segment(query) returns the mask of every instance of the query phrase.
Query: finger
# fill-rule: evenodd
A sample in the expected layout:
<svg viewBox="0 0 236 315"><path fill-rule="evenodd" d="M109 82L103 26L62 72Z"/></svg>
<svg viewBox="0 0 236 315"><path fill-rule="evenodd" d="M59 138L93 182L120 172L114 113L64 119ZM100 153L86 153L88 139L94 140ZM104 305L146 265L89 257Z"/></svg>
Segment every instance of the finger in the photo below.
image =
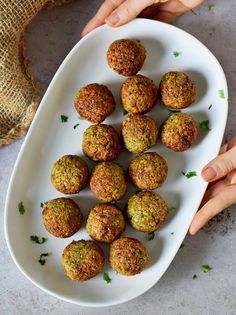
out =
<svg viewBox="0 0 236 315"><path fill-rule="evenodd" d="M84 28L81 34L83 36L84 36L97 27L100 26L105 23L105 19L121 4L126 0L106 0L101 6L96 14L87 24Z"/></svg>
<svg viewBox="0 0 236 315"><path fill-rule="evenodd" d="M195 234L213 217L224 209L228 207L232 204L236 202L236 185L234 184L235 185L230 185L226 187L219 193L214 197L207 202L197 213L194 218L192 222L189 230L190 234L194 235Z"/></svg>
<svg viewBox="0 0 236 315"><path fill-rule="evenodd" d="M208 188L202 200L200 207L201 207L223 190L226 186L230 185L230 183L228 179L226 178L224 179L219 181L213 184L213 185Z"/></svg>
<svg viewBox="0 0 236 315"><path fill-rule="evenodd" d="M214 181L225 176L236 168L236 146L234 146L228 151L220 155L214 159L205 166L202 171L202 176L204 180L209 182Z"/></svg>
<svg viewBox="0 0 236 315"><path fill-rule="evenodd" d="M166 0L142 0L144 1L136 0L127 0L124 2L114 11L112 13L106 20L107 24L114 27L122 25L130 21L139 15L140 12L147 7L156 3L158 3L161 1L168 1Z"/></svg>

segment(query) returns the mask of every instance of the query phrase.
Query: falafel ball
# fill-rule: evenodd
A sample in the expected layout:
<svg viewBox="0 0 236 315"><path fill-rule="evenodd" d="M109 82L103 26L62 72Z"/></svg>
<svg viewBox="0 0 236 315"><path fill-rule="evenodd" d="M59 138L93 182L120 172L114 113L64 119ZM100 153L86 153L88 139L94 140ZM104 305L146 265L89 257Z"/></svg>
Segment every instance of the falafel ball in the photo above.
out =
<svg viewBox="0 0 236 315"><path fill-rule="evenodd" d="M76 233L80 228L82 224L83 218L82 212L79 207L72 199L66 198L55 198L57 199L50 200L45 206L42 212L44 226L48 232L56 237L63 238L69 237Z"/></svg>
<svg viewBox="0 0 236 315"><path fill-rule="evenodd" d="M99 245L97 245L94 241L88 240L79 240L77 241L73 241L68 245L64 249L62 257L62 264L65 274L72 280L85 281L94 277L99 274L102 270L104 265L104 254L102 250Z"/></svg>
<svg viewBox="0 0 236 315"><path fill-rule="evenodd" d="M123 139L126 149L133 153L141 153L149 149L154 146L157 142L158 130L156 122L150 117L139 114L131 114L123 121L122 126L122 133Z"/></svg>
<svg viewBox="0 0 236 315"><path fill-rule="evenodd" d="M105 85L101 85L96 83L92 83L80 89L77 93L75 97L75 101L74 102L76 111L78 112L80 116L84 118L93 123L100 123L115 110L115 102L113 96L111 92Z"/></svg>
<svg viewBox="0 0 236 315"><path fill-rule="evenodd" d="M161 135L160 135L162 143L167 147L174 151L179 152L185 151L185 150L189 149L196 139L198 134L198 128L196 122L192 116L184 113L174 113L167 118L164 122L161 127Z"/></svg>
<svg viewBox="0 0 236 315"><path fill-rule="evenodd" d="M121 145L119 137L117 133L113 127L105 124L101 124L99 125L92 125L87 128L83 136L83 140L82 145L83 151L86 156L95 161L110 161L115 159L121 150Z"/></svg>
<svg viewBox="0 0 236 315"><path fill-rule="evenodd" d="M112 268L117 272L123 275L130 276L135 275L142 272L148 263L149 261L149 256L147 251L144 245L138 240L133 238L124 237L116 240L112 243L110 247L109 260Z"/></svg>
<svg viewBox="0 0 236 315"><path fill-rule="evenodd" d="M122 212L116 205L109 203L102 203L94 206L91 210L88 217L86 225L86 231L94 240L106 243L110 243L116 239L124 232L125 228L125 221L124 216Z"/></svg>
<svg viewBox="0 0 236 315"><path fill-rule="evenodd" d="M186 108L194 102L196 98L196 86L194 81L186 74L182 72L167 72L163 77L160 84L160 90L161 100L166 107L177 109Z"/></svg>
<svg viewBox="0 0 236 315"><path fill-rule="evenodd" d="M85 161L78 156L74 155L64 155L57 161L53 165L51 172L51 181L55 188L60 192L66 194L73 194L78 193L85 188L88 182L89 176L89 172L88 167Z"/></svg>
<svg viewBox="0 0 236 315"><path fill-rule="evenodd" d="M129 166L129 174L134 184L139 188L145 190L150 190L155 189L161 186L166 179L168 170L167 162L163 157L154 152L149 152L141 154L132 160Z"/></svg>
<svg viewBox="0 0 236 315"><path fill-rule="evenodd" d="M149 233L153 232L159 228L163 223L167 217L168 214L167 205L165 201L160 194L149 191L144 191L133 195L129 199L127 205L127 215L130 223L133 228L139 231Z"/></svg>
<svg viewBox="0 0 236 315"><path fill-rule="evenodd" d="M105 202L109 202L121 199L126 192L127 188L127 178L125 173L121 166L113 162L101 162L94 167L91 177L90 182L90 186L91 190L97 199Z"/></svg>
<svg viewBox="0 0 236 315"><path fill-rule="evenodd" d="M144 76L140 75L136 75L126 79L121 88L120 95L123 107L128 112L136 114L139 113L141 114L150 111L156 103L157 97L158 89L152 80Z"/></svg>
<svg viewBox="0 0 236 315"><path fill-rule="evenodd" d="M112 42L107 51L107 62L110 68L119 74L125 76L131 76L136 74L142 67L146 58L146 50L143 45L142 45L136 41L128 39L120 39Z"/></svg>

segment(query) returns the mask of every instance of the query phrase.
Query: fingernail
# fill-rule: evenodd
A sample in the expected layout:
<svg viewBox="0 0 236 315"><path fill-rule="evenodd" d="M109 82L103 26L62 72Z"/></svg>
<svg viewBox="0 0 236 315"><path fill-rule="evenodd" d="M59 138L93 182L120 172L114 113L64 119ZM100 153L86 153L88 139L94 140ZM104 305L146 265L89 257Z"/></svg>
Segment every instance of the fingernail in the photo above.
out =
<svg viewBox="0 0 236 315"><path fill-rule="evenodd" d="M204 179L204 180L209 181L214 179L217 175L216 171L211 167L207 167L207 168L203 170L202 175Z"/></svg>
<svg viewBox="0 0 236 315"><path fill-rule="evenodd" d="M120 20L119 14L117 12L113 12L106 20L106 22L110 25L116 25Z"/></svg>

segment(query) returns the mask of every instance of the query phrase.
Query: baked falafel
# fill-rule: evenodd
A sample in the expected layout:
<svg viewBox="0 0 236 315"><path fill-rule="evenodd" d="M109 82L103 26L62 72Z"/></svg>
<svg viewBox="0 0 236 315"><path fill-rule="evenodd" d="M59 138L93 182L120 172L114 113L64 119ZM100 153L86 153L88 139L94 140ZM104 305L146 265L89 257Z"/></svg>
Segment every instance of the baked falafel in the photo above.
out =
<svg viewBox="0 0 236 315"><path fill-rule="evenodd" d="M146 58L146 50L143 45L142 45L136 41L128 39L121 39L115 41L111 43L107 51L107 62L110 68L119 74L125 76L131 76L136 74L142 67Z"/></svg>
<svg viewBox="0 0 236 315"><path fill-rule="evenodd" d="M120 95L123 107L128 112L136 114L140 113L141 114L145 113L151 110L155 104L157 99L158 89L152 80L142 75L136 75L131 77L130 77L123 83L121 88Z"/></svg>
<svg viewBox="0 0 236 315"><path fill-rule="evenodd" d="M66 198L57 198L47 202L42 212L43 222L45 227L48 232L56 237L63 238L69 237L76 233L81 227L83 219L82 213L79 207L72 199Z"/></svg>
<svg viewBox="0 0 236 315"><path fill-rule="evenodd" d="M66 194L73 194L78 193L85 188L88 182L89 176L89 172L88 167L85 161L78 156L74 155L64 155L57 161L53 165L51 172L51 181L55 188L60 192Z"/></svg>
<svg viewBox="0 0 236 315"><path fill-rule="evenodd" d="M164 122L161 127L160 137L163 144L167 147L174 151L178 152L182 152L190 148L195 141L197 137L198 133L198 129L197 124L193 117L191 115L183 113L174 113L167 118Z"/></svg>
<svg viewBox="0 0 236 315"><path fill-rule="evenodd" d="M138 240L133 238L124 237L116 240L112 243L110 247L109 260L112 268L117 272L123 275L130 276L135 275L142 272L144 268L145 268L149 261L149 256L147 251L144 245Z"/></svg>
<svg viewBox="0 0 236 315"><path fill-rule="evenodd" d="M80 240L76 241L73 241L68 245L64 249L62 257L62 264L65 274L72 280L85 281L94 277L102 271L104 264L104 254L101 248L94 241L88 240Z"/></svg>
<svg viewBox="0 0 236 315"><path fill-rule="evenodd" d="M131 162L129 166L129 174L132 181L138 188L145 190L152 190L157 188L161 186L165 181L167 176L168 168L166 160L161 156L154 152L150 152L146 153L143 153L134 158Z"/></svg>
<svg viewBox="0 0 236 315"><path fill-rule="evenodd" d="M156 122L150 117L144 115L138 114L131 114L123 121L122 126L122 133L123 139L126 149L133 153L141 153L149 149L154 146L157 142L158 130Z"/></svg>
<svg viewBox="0 0 236 315"><path fill-rule="evenodd" d="M91 159L95 161L111 161L115 159L121 150L121 145L119 137L117 133L113 127L105 124L98 125L92 125L87 128L83 136L82 146L84 154Z"/></svg>
<svg viewBox="0 0 236 315"><path fill-rule="evenodd" d="M139 231L149 233L153 232L159 228L163 223L167 217L168 214L167 205L165 201L160 194L149 191L144 191L133 195L129 199L127 205L127 215L130 223L133 228Z"/></svg>
<svg viewBox="0 0 236 315"><path fill-rule="evenodd" d="M100 123L115 110L115 103L114 98L111 92L105 85L101 85L96 83L93 83L88 85L81 88L77 93L75 97L74 103L76 111L78 112L80 116L84 118L93 123Z"/></svg>
<svg viewBox="0 0 236 315"><path fill-rule="evenodd" d="M121 166L113 162L101 162L96 165L93 170L90 181L90 186L91 190L97 199L105 202L109 202L121 199L126 192L127 188L127 178L125 173Z"/></svg>
<svg viewBox="0 0 236 315"><path fill-rule="evenodd" d="M86 225L86 231L94 240L106 243L110 243L116 239L124 232L125 228L125 221L124 216L122 212L116 205L109 203L102 203L94 206L89 213Z"/></svg>
<svg viewBox="0 0 236 315"><path fill-rule="evenodd" d="M162 79L160 85L159 92L160 90L161 100L165 106L175 109L180 109L185 108L192 104L196 99L196 86L194 81L186 74L182 72L171 71L165 74Z"/></svg>

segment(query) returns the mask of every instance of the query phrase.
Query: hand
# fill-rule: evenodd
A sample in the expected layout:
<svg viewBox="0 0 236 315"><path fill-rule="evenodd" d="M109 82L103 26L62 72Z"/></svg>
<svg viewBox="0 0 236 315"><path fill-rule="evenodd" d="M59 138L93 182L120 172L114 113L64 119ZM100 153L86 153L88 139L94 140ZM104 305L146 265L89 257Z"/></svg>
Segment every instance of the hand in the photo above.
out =
<svg viewBox="0 0 236 315"><path fill-rule="evenodd" d="M88 23L85 27L82 32L82 36L84 36L97 27L105 23L106 23L110 26L115 27L123 25L132 20L139 15L142 17L147 17L159 20L165 22L167 22L184 13L194 8L203 2L205 0L106 0L101 6L96 14Z"/></svg>
<svg viewBox="0 0 236 315"><path fill-rule="evenodd" d="M236 136L228 143L221 148L219 156L214 159L205 166L202 171L202 175L205 180L210 183L206 192L203 198L202 204L200 209L195 216L192 222L189 230L190 234L194 235L212 218L217 214L234 203L236 202Z"/></svg>

